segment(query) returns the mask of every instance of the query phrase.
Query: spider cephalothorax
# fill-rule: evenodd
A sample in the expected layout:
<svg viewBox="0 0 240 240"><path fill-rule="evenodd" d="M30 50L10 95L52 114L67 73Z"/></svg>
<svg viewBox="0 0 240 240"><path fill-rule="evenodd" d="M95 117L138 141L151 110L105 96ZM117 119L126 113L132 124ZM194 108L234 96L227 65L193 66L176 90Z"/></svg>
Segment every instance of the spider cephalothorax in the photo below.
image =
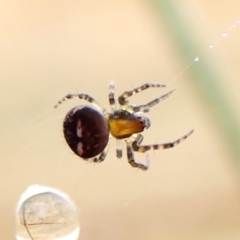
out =
<svg viewBox="0 0 240 240"><path fill-rule="evenodd" d="M131 137L133 134L142 132L143 130L148 128L150 125L150 121L148 118L132 113L131 113L126 110L118 109L120 110L113 111L113 113L110 113L108 119L109 127L111 135L117 139L123 139Z"/></svg>
<svg viewBox="0 0 240 240"><path fill-rule="evenodd" d="M140 152L145 152L151 149L160 149L171 148L180 143L192 134L193 130L182 137L172 142L168 143L148 145L141 145L144 137L139 133L150 127L150 120L138 113L147 112L155 105L169 96L174 91L171 91L164 95L149 102L149 103L141 105L130 105L126 99L135 94L148 88L166 87L164 85L147 83L130 91L125 92L119 96L118 100L120 107L116 105L114 94L114 86L111 82L109 89L109 100L112 110L109 114L100 104L93 99L90 95L81 93L79 94L69 94L59 101L55 108L65 100L76 98L83 99L92 104L94 106L82 105L75 107L68 112L64 120L63 126L63 130L66 141L73 152L85 160L93 158L93 162L100 162L105 159L107 152L109 137L110 134L119 141L124 140L127 146L127 153L128 161L132 167L136 167L144 170L148 170L148 164L144 164L135 162L133 151ZM122 151L121 147L117 147L117 157L122 158Z"/></svg>

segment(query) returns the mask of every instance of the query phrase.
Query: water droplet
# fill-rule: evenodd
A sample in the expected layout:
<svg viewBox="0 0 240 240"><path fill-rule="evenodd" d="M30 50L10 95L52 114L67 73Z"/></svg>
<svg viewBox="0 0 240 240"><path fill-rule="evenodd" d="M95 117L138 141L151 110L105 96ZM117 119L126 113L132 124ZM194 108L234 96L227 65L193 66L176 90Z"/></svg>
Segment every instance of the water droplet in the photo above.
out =
<svg viewBox="0 0 240 240"><path fill-rule="evenodd" d="M213 47L213 45L210 45L209 48L212 49Z"/></svg>
<svg viewBox="0 0 240 240"><path fill-rule="evenodd" d="M232 24L232 28L235 28L236 27L235 23L233 26Z"/></svg>
<svg viewBox="0 0 240 240"><path fill-rule="evenodd" d="M21 196L17 206L16 217L16 240L32 240L36 239L41 240L47 239L56 240L77 240L79 235L80 230L78 218L76 210L74 205L67 195L63 193L58 190L38 185L34 185L27 188L27 189Z"/></svg>
<svg viewBox="0 0 240 240"><path fill-rule="evenodd" d="M223 32L222 35L224 37L226 37L228 35L227 32Z"/></svg>
<svg viewBox="0 0 240 240"><path fill-rule="evenodd" d="M239 21L238 19L237 24L240 24L240 20Z"/></svg>
<svg viewBox="0 0 240 240"><path fill-rule="evenodd" d="M196 62L200 61L199 60L199 57L195 57L194 60Z"/></svg>

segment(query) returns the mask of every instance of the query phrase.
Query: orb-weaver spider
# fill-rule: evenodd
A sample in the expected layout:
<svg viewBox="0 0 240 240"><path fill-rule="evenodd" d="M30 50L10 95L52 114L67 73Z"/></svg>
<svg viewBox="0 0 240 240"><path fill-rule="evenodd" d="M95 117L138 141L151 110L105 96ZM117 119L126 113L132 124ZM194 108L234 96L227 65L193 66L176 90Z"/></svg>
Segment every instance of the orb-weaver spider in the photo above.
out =
<svg viewBox="0 0 240 240"><path fill-rule="evenodd" d="M109 88L109 102L112 110L110 113L95 100L90 95L81 93L79 94L68 94L55 105L55 108L66 100L76 98L83 99L92 104L94 106L84 105L76 106L69 111L66 116L63 123L63 130L66 141L75 154L86 160L93 158L93 162L100 162L104 160L107 154L109 135L110 134L119 141L124 140L127 146L127 154L128 162L134 167L144 170L148 170L148 164L139 163L135 161L133 151L139 152L143 153L151 149L157 150L160 149L172 148L182 142L192 134L194 130L192 130L188 133L180 138L172 142L160 144L146 145L141 145L143 137L140 133L144 130L150 127L150 120L138 113L144 112L148 112L152 107L171 95L174 90L167 93L143 105L130 105L126 99L133 95L149 88L158 88L165 87L165 85L148 83L129 91L125 91L118 99L120 106L119 108L116 104L114 93L114 85L111 81ZM118 158L122 158L122 149L118 143L116 154Z"/></svg>

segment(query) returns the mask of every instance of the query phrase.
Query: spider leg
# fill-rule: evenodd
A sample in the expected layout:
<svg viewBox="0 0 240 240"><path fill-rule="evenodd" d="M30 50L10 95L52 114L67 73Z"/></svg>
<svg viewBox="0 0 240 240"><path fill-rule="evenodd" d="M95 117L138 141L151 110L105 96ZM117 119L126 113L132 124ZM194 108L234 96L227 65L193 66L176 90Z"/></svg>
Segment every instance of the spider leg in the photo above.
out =
<svg viewBox="0 0 240 240"><path fill-rule="evenodd" d="M122 156L122 140L118 139L115 141L117 142L116 153L117 158L121 158Z"/></svg>
<svg viewBox="0 0 240 240"><path fill-rule="evenodd" d="M133 111L134 112L149 112L151 107L155 106L157 104L165 99L171 95L175 90L173 90L161 96L160 97L153 100L148 103L143 105L133 106L129 106L129 109Z"/></svg>
<svg viewBox="0 0 240 240"><path fill-rule="evenodd" d="M132 142L130 141L126 141L127 145L127 155L128 161L131 166L135 168L138 168L142 170L147 170L149 166L148 161L146 165L141 163L137 163L135 160L133 151L132 146Z"/></svg>
<svg viewBox="0 0 240 240"><path fill-rule="evenodd" d="M152 149L153 150L157 150L169 148L172 148L179 144L189 137L194 131L195 130L191 130L190 132L178 139L172 142L160 144L146 145L141 146L141 144L143 140L143 136L140 134L137 136L135 141L133 141L132 146L133 151L140 152L144 153L145 152Z"/></svg>
<svg viewBox="0 0 240 240"><path fill-rule="evenodd" d="M126 91L121 95L119 96L118 100L120 105L125 105L129 102L127 101L126 100L126 99L133 95L149 88L163 87L167 87L165 86L167 85L157 84L146 83L141 86L134 89L130 91Z"/></svg>
<svg viewBox="0 0 240 240"><path fill-rule="evenodd" d="M103 151L99 156L94 158L93 161L93 162L98 163L104 161L106 157L108 150L108 144Z"/></svg>
<svg viewBox="0 0 240 240"><path fill-rule="evenodd" d="M109 102L113 112L117 108L114 94L115 87L114 86L114 82L112 82L114 81L110 82L109 89Z"/></svg>
<svg viewBox="0 0 240 240"><path fill-rule="evenodd" d="M109 114L108 113L105 108L104 108L93 98L89 95L87 94L82 93L80 94L69 94L62 98L54 107L55 108L56 108L60 105L67 100L68 100L72 99L77 98L85 100L93 105L98 109L99 109L107 118Z"/></svg>

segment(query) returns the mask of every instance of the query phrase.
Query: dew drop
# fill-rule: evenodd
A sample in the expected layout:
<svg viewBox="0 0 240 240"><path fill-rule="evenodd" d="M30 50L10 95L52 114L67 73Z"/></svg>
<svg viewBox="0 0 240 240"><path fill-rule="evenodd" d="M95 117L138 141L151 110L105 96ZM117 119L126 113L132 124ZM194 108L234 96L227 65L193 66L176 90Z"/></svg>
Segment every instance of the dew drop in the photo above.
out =
<svg viewBox="0 0 240 240"><path fill-rule="evenodd" d="M22 194L19 201L17 205L16 214L16 240L34 240L36 239L41 240L77 240L80 232L79 222L76 210L74 205L68 196L58 190L38 185L35 185L28 187L26 191Z"/></svg>
<svg viewBox="0 0 240 240"><path fill-rule="evenodd" d="M200 61L199 60L199 57L195 57L194 60L196 62Z"/></svg>
<svg viewBox="0 0 240 240"><path fill-rule="evenodd" d="M226 37L228 35L227 32L223 32L222 35L224 37Z"/></svg>

